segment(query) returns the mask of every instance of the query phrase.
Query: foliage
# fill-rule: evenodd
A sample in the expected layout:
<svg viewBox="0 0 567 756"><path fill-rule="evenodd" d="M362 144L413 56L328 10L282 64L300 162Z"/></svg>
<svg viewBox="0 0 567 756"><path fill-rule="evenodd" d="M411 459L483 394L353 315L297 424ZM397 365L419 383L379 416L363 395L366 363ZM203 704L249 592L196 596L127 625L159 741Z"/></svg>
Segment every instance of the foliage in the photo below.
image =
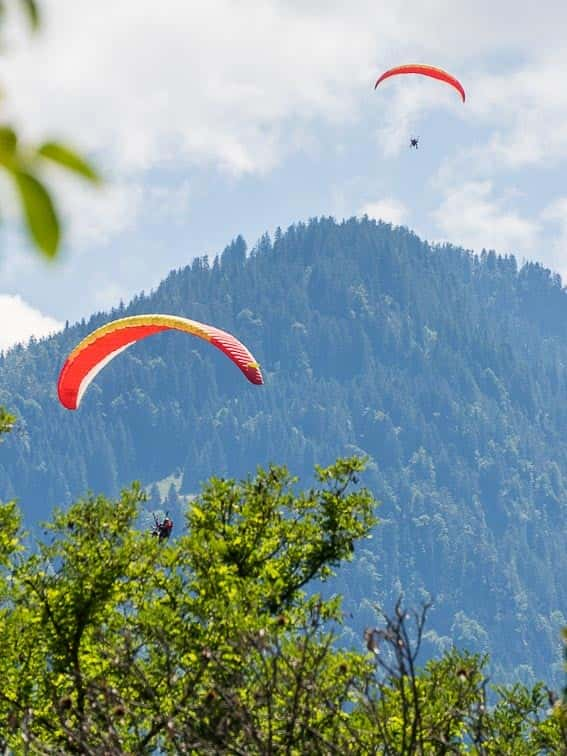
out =
<svg viewBox="0 0 567 756"><path fill-rule="evenodd" d="M376 670L359 687L360 703L356 710L353 725L360 734L360 753L409 754L444 754L470 752L484 756L492 755L529 756L536 754L560 754L567 745L567 723L564 719L565 709L558 701L556 694L539 682L531 689L518 683L511 687L493 686L493 704L489 704L488 679L483 672L488 658L453 648L446 652L441 659L429 661L421 672L416 669L416 660L420 649L428 606L410 616L398 601L393 616L383 613L384 627L368 629L365 635L368 649L376 655Z"/></svg>
<svg viewBox="0 0 567 756"><path fill-rule="evenodd" d="M28 232L35 247L47 258L54 258L59 250L61 238L61 223L52 195L45 182L42 173L46 164L53 163L67 171L94 183L100 182L98 174L88 161L68 145L54 141L47 141L37 146L23 144L15 128L11 124L3 123L0 127L0 168L6 172L12 183L17 194ZM39 6L36 0L19 0L26 13L30 27L35 31L40 27L40 15ZM0 22L5 11L6 3L0 2Z"/></svg>
<svg viewBox="0 0 567 756"><path fill-rule="evenodd" d="M2 441L2 435L10 432L14 425L15 421L15 417L7 411L4 407L0 406L0 441Z"/></svg>
<svg viewBox="0 0 567 756"><path fill-rule="evenodd" d="M543 715L541 688L500 690L496 706L488 707L480 658L453 650L419 671L415 662L425 618L416 614L419 638L414 642L400 603L383 628L370 628L366 636L368 652L339 644L343 620L338 599L303 593L308 581L326 579L341 560L351 558L354 542L366 536L375 520L373 496L354 485L364 463L353 457L317 471L319 486L301 493L285 468L273 466L244 481L211 479L187 513L186 532L164 544L133 527L145 496L136 484L114 501L92 495L64 511L57 511L36 551L22 556L13 504L1 511L0 557L5 570L0 617L4 653L0 656L0 727L3 748L12 753L56 754L189 753L195 754L452 753L469 750L481 754L557 753L565 734L555 714Z"/></svg>
<svg viewBox="0 0 567 756"><path fill-rule="evenodd" d="M366 534L374 521L372 496L364 490L348 491L363 463L352 458L320 471L321 487L297 496L289 490L294 482L283 467L260 471L255 479L241 483L213 479L188 514L189 532L166 546L133 528L138 504L144 497L139 486L124 492L116 503L94 495L57 514L45 530L52 538L12 570L11 587L2 607L2 635L8 650L0 661L1 731L14 733L8 744L17 746L25 735L37 751L43 744L83 753L87 747L107 746L149 752L161 732L174 744L177 730L205 741L219 728L227 726L225 709L211 705L217 689L238 692L244 667L242 643L247 649L276 627L283 644L293 628L335 616L334 602L304 601L299 588L310 578L325 578L334 564L351 554L353 540Z"/></svg>

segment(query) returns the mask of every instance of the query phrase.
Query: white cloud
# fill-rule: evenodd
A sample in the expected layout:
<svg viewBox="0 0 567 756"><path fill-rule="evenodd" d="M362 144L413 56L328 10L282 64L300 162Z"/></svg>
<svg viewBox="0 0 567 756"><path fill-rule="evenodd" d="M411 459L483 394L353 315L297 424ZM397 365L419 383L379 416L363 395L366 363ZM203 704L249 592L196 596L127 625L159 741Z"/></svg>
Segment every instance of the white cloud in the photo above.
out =
<svg viewBox="0 0 567 756"><path fill-rule="evenodd" d="M161 185L155 184L148 188L146 201L151 203L151 208L155 217L164 218L169 222L173 222L186 216L190 209L190 202L193 192L191 184L188 180L183 180L177 185Z"/></svg>
<svg viewBox="0 0 567 756"><path fill-rule="evenodd" d="M167 14L151 0L118 0L103 12L85 0L74 0L73 5L47 2L47 27L32 48L26 45L11 55L6 76L13 83L9 103L27 122L58 131L69 131L94 150L109 152L123 170L144 170L169 161L211 161L237 174L267 169L279 155L296 120L308 121L320 115L340 119L351 118L353 98L344 84L356 78L361 46L370 49L370 33L361 35L357 20L326 13L314 14L273 2L249 0L236 4L228 0L204 0L189 4L182 0L169 0ZM350 33L358 45L338 44Z"/></svg>
<svg viewBox="0 0 567 756"><path fill-rule="evenodd" d="M132 180L109 182L97 187L78 182L76 177L54 174L49 177L56 205L61 217L64 234L64 251L61 257L67 260L69 255L77 255L81 250L91 252L95 248L98 253L118 236L125 238L143 222L147 224L167 223L171 226L188 218L192 193L189 182L183 179L180 183L147 185L140 181ZM27 274L39 264L37 253L31 253L29 242L22 233L21 208L14 202L13 193L4 180L1 184L0 195L6 223L1 232L4 238L4 260L0 259L0 269L5 283L13 282Z"/></svg>
<svg viewBox="0 0 567 756"><path fill-rule="evenodd" d="M380 220L396 225L400 225L407 216L407 207L400 201L393 198L385 198L372 202L366 203L360 210L358 215L368 215L369 218Z"/></svg>
<svg viewBox="0 0 567 756"><path fill-rule="evenodd" d="M546 247L546 264L550 265L553 269L560 273L564 284L567 283L567 196L563 196L557 198L551 203L543 209L540 216L543 222L547 224L550 229L549 234L551 238L550 242Z"/></svg>
<svg viewBox="0 0 567 756"><path fill-rule="evenodd" d="M103 10L88 0L46 0L44 30L33 43L13 45L4 64L4 79L11 84L5 106L39 128L72 134L83 144L119 163L123 170L142 170L171 161L210 161L236 174L269 170L294 144L296 128L321 118L347 124L373 96L372 85L383 68L407 60L431 61L456 72L468 89L467 118L523 110L525 102L561 102L560 111L565 113L565 104L557 88L567 55L560 30L567 23L567 9L551 0L517 12L517 3L506 0L500 3L432 0L421 8L394 1L378 8L371 0L355 0L347 6L337 2L300 3L295 0L198 0L167 0L167 12L152 0L117 0ZM387 106L381 128L394 136L427 107L462 108L450 88L390 82L379 95ZM541 63L518 68L493 65L504 74L486 73L476 62L513 53ZM545 63L543 50L556 49L555 60ZM538 44L533 44L536 28Z"/></svg>
<svg viewBox="0 0 567 756"><path fill-rule="evenodd" d="M2 294L0 298L0 350L4 350L20 342L27 342L31 336L39 338L50 334L61 329L63 325L55 319L45 315L25 302L19 295L10 295Z"/></svg>
<svg viewBox="0 0 567 756"><path fill-rule="evenodd" d="M128 298L127 296L128 292L119 284L111 281L106 282L102 282L94 287L93 303L97 309L104 310L112 309L113 307L117 307L120 301L126 302Z"/></svg>
<svg viewBox="0 0 567 756"><path fill-rule="evenodd" d="M567 196L563 196L557 198L542 210L541 217L545 220L558 222L563 227L567 228Z"/></svg>
<svg viewBox="0 0 567 756"><path fill-rule="evenodd" d="M443 202L432 214L440 233L440 241L446 241L478 251L483 248L494 249L502 253L532 252L541 229L539 222L524 218L519 213L505 207L505 199L495 197L491 181L470 181L462 185L447 190Z"/></svg>
<svg viewBox="0 0 567 756"><path fill-rule="evenodd" d="M512 70L481 72L474 76L476 94L467 102L464 120L467 127L482 128L483 139L476 139L473 146L464 146L457 155L449 155L440 169L440 178L445 181L466 174L470 177L493 176L506 172L517 172L523 168L556 168L567 160L567 89L564 85L564 72L567 65L567 56L564 47L523 63L518 62Z"/></svg>
<svg viewBox="0 0 567 756"><path fill-rule="evenodd" d="M134 182L116 182L96 188L79 184L73 176L57 181L57 197L67 228L66 244L71 248L75 246L103 246L112 238L135 226L142 211L144 196L143 186Z"/></svg>

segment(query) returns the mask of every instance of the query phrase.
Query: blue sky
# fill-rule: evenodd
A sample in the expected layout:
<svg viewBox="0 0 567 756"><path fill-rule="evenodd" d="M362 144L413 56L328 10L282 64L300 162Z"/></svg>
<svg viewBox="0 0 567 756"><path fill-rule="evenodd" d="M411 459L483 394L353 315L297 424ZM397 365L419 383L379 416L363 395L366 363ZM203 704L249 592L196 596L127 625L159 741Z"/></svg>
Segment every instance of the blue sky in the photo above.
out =
<svg viewBox="0 0 567 756"><path fill-rule="evenodd" d="M66 221L66 244L59 263L47 266L29 247L15 220L9 188L2 186L3 225L0 229L0 350L32 334L39 335L155 287L171 268L187 265L195 255L216 254L240 232L251 247L261 234L319 214L346 217L363 213L411 228L429 241L447 241L479 251L484 247L540 261L565 276L567 245L567 89L563 80L567 65L567 4L549 0L534 4L427 0L422 3L339 0L114 0L104 6L83 0L44 2L45 25L40 35L31 40L14 18L3 62L4 113L30 140L51 137L70 140L92 156L107 177L104 190L94 191L69 178L50 176ZM423 62L446 68L459 78L468 93L465 106L451 87L415 75L387 80L374 92L374 82L384 69L406 62ZM420 150L408 150L408 139L420 135Z"/></svg>

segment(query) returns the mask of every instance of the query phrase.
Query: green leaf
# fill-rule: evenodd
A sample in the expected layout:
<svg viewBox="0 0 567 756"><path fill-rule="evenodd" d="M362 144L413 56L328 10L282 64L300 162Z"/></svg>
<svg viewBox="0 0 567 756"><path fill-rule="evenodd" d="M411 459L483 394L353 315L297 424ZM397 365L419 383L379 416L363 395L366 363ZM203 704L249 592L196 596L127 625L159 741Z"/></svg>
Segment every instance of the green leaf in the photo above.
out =
<svg viewBox="0 0 567 756"><path fill-rule="evenodd" d="M32 30L36 31L39 27L40 23L40 19L39 8L37 4L36 0L21 0L22 5L28 17L29 22Z"/></svg>
<svg viewBox="0 0 567 756"><path fill-rule="evenodd" d="M0 406L0 441L2 440L1 437L2 434L9 433L12 429L14 425L16 420L15 416L8 412L4 407Z"/></svg>
<svg viewBox="0 0 567 756"><path fill-rule="evenodd" d="M94 183L99 183L101 179L93 167L81 156L66 146L56 142L46 142L38 148L37 155L50 160L66 168L71 171L80 175Z"/></svg>
<svg viewBox="0 0 567 756"><path fill-rule="evenodd" d="M13 175L21 198L28 230L38 248L50 259L56 256L60 240L60 224L51 198L47 190L34 176L22 171L15 171Z"/></svg>
<svg viewBox="0 0 567 756"><path fill-rule="evenodd" d="M0 126L0 159L3 159L7 157L11 158L14 154L16 150L18 138L15 132L11 127L5 126Z"/></svg>

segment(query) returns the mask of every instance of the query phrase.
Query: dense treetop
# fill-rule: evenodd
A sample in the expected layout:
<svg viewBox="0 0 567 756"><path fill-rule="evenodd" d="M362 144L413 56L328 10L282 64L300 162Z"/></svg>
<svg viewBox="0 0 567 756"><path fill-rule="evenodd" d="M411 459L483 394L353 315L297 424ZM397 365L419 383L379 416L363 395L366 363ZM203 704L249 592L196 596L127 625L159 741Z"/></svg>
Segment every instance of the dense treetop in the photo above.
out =
<svg viewBox="0 0 567 756"><path fill-rule="evenodd" d="M272 465L244 481L211 478L186 513L184 535L163 543L136 528L136 514L145 497L137 484L125 490L115 502L103 496L90 496L55 514L32 549L24 546L14 503L0 505L0 631L4 644L0 662L0 749L13 754L221 754L303 756L309 754L382 754L386 756L469 753L481 756L530 756L563 753L567 740L567 710L560 694L542 685L493 688L485 675L484 658L451 648L423 668L418 660L428 610L407 610L400 601L349 648L339 634L344 624L340 598L304 593L314 579L325 581L340 562L348 559L375 522L376 503L369 491L356 484L364 463L355 457L316 470L316 483L303 492L285 468Z"/></svg>

